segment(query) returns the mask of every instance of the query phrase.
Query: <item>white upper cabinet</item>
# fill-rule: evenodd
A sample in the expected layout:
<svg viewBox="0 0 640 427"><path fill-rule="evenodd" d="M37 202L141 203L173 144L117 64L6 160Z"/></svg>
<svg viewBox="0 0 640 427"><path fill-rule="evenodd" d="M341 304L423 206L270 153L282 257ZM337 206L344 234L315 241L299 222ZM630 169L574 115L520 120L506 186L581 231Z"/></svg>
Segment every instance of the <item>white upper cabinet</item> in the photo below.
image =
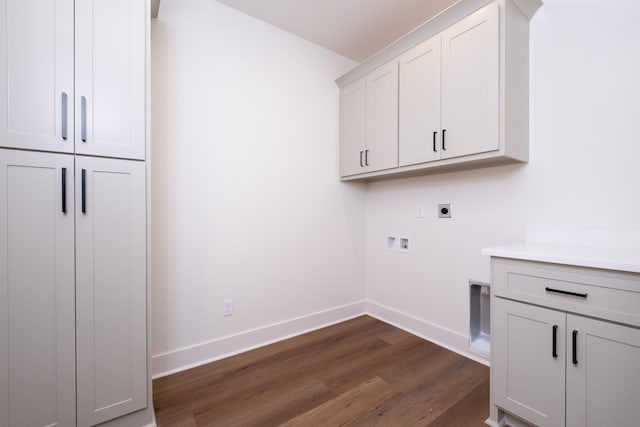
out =
<svg viewBox="0 0 640 427"><path fill-rule="evenodd" d="M398 133L398 61L393 61L375 70L341 90L340 97L340 176L346 176L382 170L397 167L398 157L397 149Z"/></svg>
<svg viewBox="0 0 640 427"><path fill-rule="evenodd" d="M353 175L361 172L364 165L364 156L366 133L366 83L365 79L361 79L341 90L340 96L340 172L341 176Z"/></svg>
<svg viewBox="0 0 640 427"><path fill-rule="evenodd" d="M29 0L0 0L0 86L0 146L71 153L74 149L73 109L74 91L74 0L47 1Z"/></svg>
<svg viewBox="0 0 640 427"><path fill-rule="evenodd" d="M402 55L399 59L399 112L401 125L399 129L399 165L403 166L432 161L440 159L442 130L441 119L441 38L437 36L426 41Z"/></svg>
<svg viewBox="0 0 640 427"><path fill-rule="evenodd" d="M494 3L477 12L443 32L442 40L442 158L450 158L499 149L499 99L500 95L499 80L499 5Z"/></svg>
<svg viewBox="0 0 640 427"><path fill-rule="evenodd" d="M433 37L400 56L399 113L400 117L399 140L400 166L405 166L491 151L499 148L499 5L493 3L450 27L440 35Z"/></svg>
<svg viewBox="0 0 640 427"><path fill-rule="evenodd" d="M0 108L0 146L17 148L138 159L145 159L146 89L146 1L133 0L60 0L53 2L30 0L0 0L0 20L7 31L0 32Z"/></svg>
<svg viewBox="0 0 640 427"><path fill-rule="evenodd" d="M145 159L145 96L146 90L145 47L146 17L145 2L137 0L76 0L75 69L76 73L75 114L76 152L82 154L139 159Z"/></svg>
<svg viewBox="0 0 640 427"><path fill-rule="evenodd" d="M470 2L458 2L442 14L434 18L337 80L341 93L366 80L365 144L363 149L364 165L359 167L358 149L341 149L341 155L347 155L349 160L341 160L341 165L350 164L348 170L341 168L341 176L344 180L381 178L390 175L411 175L528 161L529 144L528 137L528 22L538 5L536 1L528 2L528 7L517 0L496 0L479 9ZM379 110L371 110L369 79L382 67L397 62L399 67L396 93L384 93L384 101L375 104ZM362 129L362 122L356 126L341 122L341 129ZM379 140L388 143L383 150L373 145ZM341 132L341 144L349 144L348 138ZM350 114L341 112L341 120L349 120ZM398 138L389 137L394 128Z"/></svg>
<svg viewBox="0 0 640 427"><path fill-rule="evenodd" d="M397 145L398 137L398 61L392 61L369 74L366 78L366 146L364 158L364 164L367 171L377 171L397 167L398 163Z"/></svg>

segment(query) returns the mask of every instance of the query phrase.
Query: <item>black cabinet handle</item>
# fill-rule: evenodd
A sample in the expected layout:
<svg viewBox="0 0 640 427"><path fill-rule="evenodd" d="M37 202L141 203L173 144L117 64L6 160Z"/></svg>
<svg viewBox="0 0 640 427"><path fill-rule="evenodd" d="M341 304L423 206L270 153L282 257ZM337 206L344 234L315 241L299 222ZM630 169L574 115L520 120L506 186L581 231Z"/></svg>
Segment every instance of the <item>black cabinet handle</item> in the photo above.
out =
<svg viewBox="0 0 640 427"><path fill-rule="evenodd" d="M445 132L446 134L447 129L442 129L442 149L446 151L445 136Z"/></svg>
<svg viewBox="0 0 640 427"><path fill-rule="evenodd" d="M588 294L586 293L579 293L568 291L556 289L548 287L544 289L548 292L557 293L567 295L575 296L583 298L587 298Z"/></svg>
<svg viewBox="0 0 640 427"><path fill-rule="evenodd" d="M553 359L558 357L557 350L557 335L558 325L553 325L552 332L552 355Z"/></svg>
<svg viewBox="0 0 640 427"><path fill-rule="evenodd" d="M436 152L437 152L436 143L437 131L434 131L433 134L433 151Z"/></svg>
<svg viewBox="0 0 640 427"><path fill-rule="evenodd" d="M364 167L363 160L363 153L365 152L361 151L360 152L360 167Z"/></svg>
<svg viewBox="0 0 640 427"><path fill-rule="evenodd" d="M67 169L62 167L61 171L61 175L62 195L62 213L65 214L67 213L66 208L66 175Z"/></svg>
<svg viewBox="0 0 640 427"><path fill-rule="evenodd" d="M578 364L577 355L577 339L578 331L573 329L572 334L572 362L575 366L576 365Z"/></svg>
<svg viewBox="0 0 640 427"><path fill-rule="evenodd" d="M365 166L369 166L369 150L367 150L369 149L365 150Z"/></svg>
<svg viewBox="0 0 640 427"><path fill-rule="evenodd" d="M81 210L83 214L86 214L86 169L82 169L81 172Z"/></svg>

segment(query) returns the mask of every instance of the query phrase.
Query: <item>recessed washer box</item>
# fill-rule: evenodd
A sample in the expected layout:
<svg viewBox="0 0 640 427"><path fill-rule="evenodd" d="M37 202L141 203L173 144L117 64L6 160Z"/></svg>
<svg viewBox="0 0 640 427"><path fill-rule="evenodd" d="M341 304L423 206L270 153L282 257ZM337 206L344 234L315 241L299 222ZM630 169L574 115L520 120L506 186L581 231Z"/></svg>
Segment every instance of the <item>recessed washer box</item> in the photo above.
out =
<svg viewBox="0 0 640 427"><path fill-rule="evenodd" d="M470 323L469 346L469 351L489 359L490 353L490 285L474 280L469 280L470 300Z"/></svg>

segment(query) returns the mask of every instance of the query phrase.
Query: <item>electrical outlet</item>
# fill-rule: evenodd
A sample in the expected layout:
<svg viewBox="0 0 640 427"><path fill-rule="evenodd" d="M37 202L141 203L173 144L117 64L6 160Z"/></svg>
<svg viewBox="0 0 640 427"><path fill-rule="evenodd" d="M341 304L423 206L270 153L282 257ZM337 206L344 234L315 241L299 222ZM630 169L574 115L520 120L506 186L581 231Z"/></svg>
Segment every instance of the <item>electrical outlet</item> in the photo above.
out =
<svg viewBox="0 0 640 427"><path fill-rule="evenodd" d="M439 204L438 207L438 217L441 218L451 218L451 205L449 204Z"/></svg>
<svg viewBox="0 0 640 427"><path fill-rule="evenodd" d="M233 313L233 300L229 299L223 301L224 308L223 309L223 316L231 316Z"/></svg>

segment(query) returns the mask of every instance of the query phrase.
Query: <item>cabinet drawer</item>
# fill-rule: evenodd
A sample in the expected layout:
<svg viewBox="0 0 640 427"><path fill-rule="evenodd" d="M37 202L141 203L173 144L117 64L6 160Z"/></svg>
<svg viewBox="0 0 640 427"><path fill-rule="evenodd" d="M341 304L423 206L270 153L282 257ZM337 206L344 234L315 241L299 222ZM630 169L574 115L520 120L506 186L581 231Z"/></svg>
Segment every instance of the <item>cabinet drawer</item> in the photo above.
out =
<svg viewBox="0 0 640 427"><path fill-rule="evenodd" d="M535 304L574 313L606 319L640 327L640 274L624 273L591 268L563 266L553 264L497 258L493 258L492 267L492 290L496 296Z"/></svg>

